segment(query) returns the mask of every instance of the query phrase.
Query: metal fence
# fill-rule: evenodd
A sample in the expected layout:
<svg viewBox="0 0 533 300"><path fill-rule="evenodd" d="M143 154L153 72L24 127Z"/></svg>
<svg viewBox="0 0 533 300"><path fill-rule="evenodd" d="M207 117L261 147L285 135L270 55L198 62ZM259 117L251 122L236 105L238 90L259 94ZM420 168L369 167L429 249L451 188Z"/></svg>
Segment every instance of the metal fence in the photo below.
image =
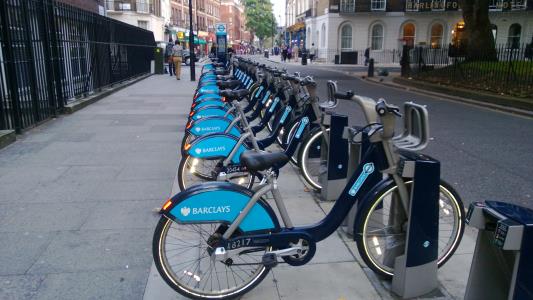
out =
<svg viewBox="0 0 533 300"><path fill-rule="evenodd" d="M57 114L69 101L90 95L108 86L128 79L149 72L155 44L152 32L142 29L52 0L0 0L0 129L14 129L18 132Z"/></svg>
<svg viewBox="0 0 533 300"><path fill-rule="evenodd" d="M410 71L409 75L421 80L492 92L502 94L533 98L533 45L523 45L519 47L510 47L506 45L498 45L494 56L490 56L486 53L480 53L480 57L466 60L462 49L451 47L436 49L417 47L409 51Z"/></svg>

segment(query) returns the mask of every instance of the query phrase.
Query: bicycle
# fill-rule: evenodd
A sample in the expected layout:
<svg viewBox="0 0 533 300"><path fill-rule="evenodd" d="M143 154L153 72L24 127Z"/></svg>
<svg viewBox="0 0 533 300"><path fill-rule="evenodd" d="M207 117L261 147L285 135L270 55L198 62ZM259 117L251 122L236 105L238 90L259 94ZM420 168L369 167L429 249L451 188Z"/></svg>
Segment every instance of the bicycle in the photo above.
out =
<svg viewBox="0 0 533 300"><path fill-rule="evenodd" d="M393 267L385 256L389 240L405 240L405 224L408 220L409 193L408 188L412 183L404 181L396 172L401 156L395 149L392 141L397 108L382 101L376 103L368 98L360 97L356 99L367 117L377 113L380 117L380 123L369 124L364 128L369 146L365 152L359 165L330 212L320 221L310 226L294 227L281 196L273 167L290 161L284 152L266 154L248 151L241 154L241 161L249 170L265 173L261 184L252 190L228 182L210 182L192 187L174 196L163 205L161 218L154 232L153 253L157 269L167 284L182 295L197 299L230 299L244 294L259 284L280 259L291 266L300 266L310 262L316 251L316 244L336 231L356 202L359 208L354 230L359 252L369 267L379 275L390 278L394 272ZM451 233L444 246L439 248L438 265L442 266L457 248L464 229L462 202L454 190L443 184L440 192L448 199L439 199L441 207L445 206L452 218ZM282 227L272 208L263 198L268 192L272 194L284 226ZM405 213L387 217L384 213L393 204ZM384 227L377 231L375 223ZM384 248L376 250L379 245Z"/></svg>

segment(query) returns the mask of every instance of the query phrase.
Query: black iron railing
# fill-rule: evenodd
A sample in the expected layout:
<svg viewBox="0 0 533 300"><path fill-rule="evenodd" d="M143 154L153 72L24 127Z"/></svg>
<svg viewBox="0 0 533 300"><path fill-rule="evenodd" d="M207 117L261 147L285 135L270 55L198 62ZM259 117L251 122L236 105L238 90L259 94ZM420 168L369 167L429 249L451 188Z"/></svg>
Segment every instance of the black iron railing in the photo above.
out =
<svg viewBox="0 0 533 300"><path fill-rule="evenodd" d="M149 72L155 44L152 32L61 3L54 0L0 0L0 129L14 129L20 131L59 113L68 102L97 92L103 88L139 75Z"/></svg>
<svg viewBox="0 0 533 300"><path fill-rule="evenodd" d="M473 57L466 60L466 54L464 49L451 46L442 48L434 49L426 47L416 47L409 52L409 58L411 69L410 75L418 79L438 83L508 95L529 98L533 98L533 45L516 45L510 41L508 44L496 46L496 54L479 53L480 57Z"/></svg>

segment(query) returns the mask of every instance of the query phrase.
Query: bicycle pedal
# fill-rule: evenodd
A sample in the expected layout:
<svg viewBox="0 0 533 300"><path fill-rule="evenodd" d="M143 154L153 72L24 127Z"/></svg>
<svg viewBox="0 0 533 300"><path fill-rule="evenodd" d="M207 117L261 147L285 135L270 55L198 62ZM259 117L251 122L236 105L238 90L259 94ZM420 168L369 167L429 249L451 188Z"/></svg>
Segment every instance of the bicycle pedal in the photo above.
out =
<svg viewBox="0 0 533 300"><path fill-rule="evenodd" d="M272 253L267 253L263 255L262 259L262 263L265 267L272 268L276 267L278 263L276 254Z"/></svg>

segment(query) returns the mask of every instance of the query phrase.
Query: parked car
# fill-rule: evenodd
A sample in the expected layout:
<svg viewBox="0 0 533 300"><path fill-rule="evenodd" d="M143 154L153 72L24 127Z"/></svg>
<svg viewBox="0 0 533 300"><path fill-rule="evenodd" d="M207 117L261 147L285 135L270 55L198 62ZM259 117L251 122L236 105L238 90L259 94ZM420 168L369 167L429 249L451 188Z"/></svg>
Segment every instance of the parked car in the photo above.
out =
<svg viewBox="0 0 533 300"><path fill-rule="evenodd" d="M188 50L184 50L182 56L182 61L188 66L190 63L190 51ZM197 62L199 61L199 57L197 56L195 56L195 62Z"/></svg>

